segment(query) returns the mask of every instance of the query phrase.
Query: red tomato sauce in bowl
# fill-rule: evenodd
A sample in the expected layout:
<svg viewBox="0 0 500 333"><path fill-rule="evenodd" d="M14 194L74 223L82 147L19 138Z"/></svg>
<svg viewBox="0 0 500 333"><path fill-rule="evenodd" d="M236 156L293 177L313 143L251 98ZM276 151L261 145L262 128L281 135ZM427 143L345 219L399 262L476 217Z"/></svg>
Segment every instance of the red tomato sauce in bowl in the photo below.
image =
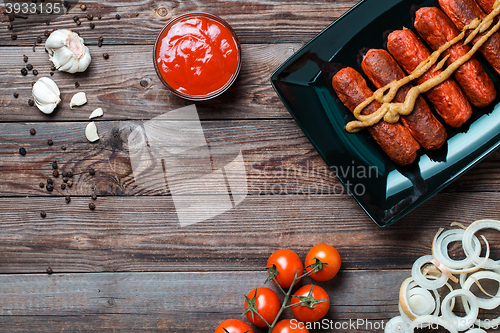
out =
<svg viewBox="0 0 500 333"><path fill-rule="evenodd" d="M191 100L206 100L217 96L224 92L235 81L241 66L241 48L235 33L225 21L213 15L204 13L188 13L171 20L158 36L155 43L154 56L155 69L161 81L178 96Z"/></svg>

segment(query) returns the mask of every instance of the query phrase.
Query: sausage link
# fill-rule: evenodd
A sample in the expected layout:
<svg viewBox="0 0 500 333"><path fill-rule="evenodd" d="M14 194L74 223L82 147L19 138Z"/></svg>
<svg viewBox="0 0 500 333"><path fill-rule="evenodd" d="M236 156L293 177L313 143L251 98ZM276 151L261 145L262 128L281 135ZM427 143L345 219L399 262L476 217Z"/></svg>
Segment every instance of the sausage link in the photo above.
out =
<svg viewBox="0 0 500 333"><path fill-rule="evenodd" d="M447 124L454 127L459 127L472 117L472 108L463 92L458 85L453 79L449 78L440 84L425 93L429 100L434 106L436 110ZM395 31L389 33L387 47L389 51L406 72L411 73L420 63L428 58L431 54L430 52L420 39L409 29ZM435 66L432 66L426 73L416 80L417 84L421 84L431 78L440 74L442 71L434 71Z"/></svg>
<svg viewBox="0 0 500 333"><path fill-rule="evenodd" d="M408 165L415 161L419 145L415 140L407 129L400 123L389 123L381 121L373 126L368 127L368 131L377 143L390 158L395 163L400 166ZM348 67L339 71L332 79L332 85L339 98L348 109L352 111L365 100L373 95L372 91L368 86L362 75L352 68ZM380 103L374 101L368 107L363 110L363 114L370 114L376 111L380 107Z"/></svg>
<svg viewBox="0 0 500 333"><path fill-rule="evenodd" d="M468 24L477 18L484 19L486 15L479 5L473 0L439 0L439 3L442 9L460 31ZM497 73L500 74L500 34L496 31L479 49L479 51L490 64ZM472 42L476 43L479 38L485 33L477 35Z"/></svg>
<svg viewBox="0 0 500 333"><path fill-rule="evenodd" d="M496 97L496 90L494 84L487 74L478 60L473 57L461 66L454 72L453 77L460 86L472 104L478 107L483 107L489 105ZM414 25L419 34L434 51L460 34L460 32L449 18L439 9L435 7L424 7L417 10ZM460 42L455 44L443 53L443 57L449 55L447 62L447 66L459 59L470 51L471 47Z"/></svg>
<svg viewBox="0 0 500 333"><path fill-rule="evenodd" d="M411 114L401 117L401 121L423 148L431 150L440 148L445 143L447 136L444 126L436 119L423 97L419 96L416 101L414 108ZM365 55L361 64L364 72L377 88L381 88L393 81L399 80L405 77L404 72L393 58L387 51L379 49L370 49ZM408 84L399 89L393 101L397 103L403 103L412 85Z"/></svg>
<svg viewBox="0 0 500 333"><path fill-rule="evenodd" d="M496 0L476 0L476 1L480 6L484 12L488 14L492 12L494 8L494 4Z"/></svg>

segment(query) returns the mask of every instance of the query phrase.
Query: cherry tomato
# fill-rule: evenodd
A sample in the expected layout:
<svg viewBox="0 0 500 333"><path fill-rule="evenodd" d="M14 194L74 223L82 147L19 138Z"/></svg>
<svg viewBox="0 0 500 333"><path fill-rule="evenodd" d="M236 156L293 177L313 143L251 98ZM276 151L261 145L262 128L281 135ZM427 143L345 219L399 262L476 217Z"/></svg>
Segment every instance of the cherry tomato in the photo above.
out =
<svg viewBox="0 0 500 333"><path fill-rule="evenodd" d="M330 307L330 300L326 291L322 288L318 286L309 284L302 287L294 293L291 302L292 307L291 308L293 314L299 321L306 322L316 322L325 316ZM302 301L306 304L301 306L294 306ZM317 302L320 300L326 300L322 302ZM311 308L305 305L310 305L313 308ZM312 295L311 292L311 287L312 289Z"/></svg>
<svg viewBox="0 0 500 333"><path fill-rule="evenodd" d="M308 329L307 329L305 324L295 319L286 319L279 321L275 326L272 331L272 333L309 333Z"/></svg>
<svg viewBox="0 0 500 333"><path fill-rule="evenodd" d="M315 273L310 275L311 278L318 281L326 281L332 279L338 272L340 268L341 264L341 259L339 254L337 250L333 247L329 245L325 244L320 244L313 247L308 253L305 260L306 271L309 272L314 268L308 266L316 263L316 258L322 262L327 264L320 270Z"/></svg>
<svg viewBox="0 0 500 333"><path fill-rule="evenodd" d="M273 323L281 308L281 304L279 299L276 293L272 290L268 288L264 287L259 287L254 289L248 293L247 298L250 299L250 308L247 299L244 304L245 305L246 315L249 321L256 326L261 327L267 326L266 321L270 325ZM246 311L252 307L253 302L258 313L254 313L253 318L251 311ZM259 314L264 318L266 322L264 322L258 314Z"/></svg>
<svg viewBox="0 0 500 333"><path fill-rule="evenodd" d="M215 333L228 333L226 332L233 333L254 333L252 329L248 324L241 320L237 319L228 319L223 321L223 322L219 324L215 331Z"/></svg>
<svg viewBox="0 0 500 333"><path fill-rule="evenodd" d="M303 275L304 268L301 260L297 254L293 251L287 249L283 249L275 252L270 256L267 262L267 267L268 269L275 265L279 273L276 276L276 280L280 286L286 288L290 287L296 274L299 276ZM297 283L300 279L296 281Z"/></svg>

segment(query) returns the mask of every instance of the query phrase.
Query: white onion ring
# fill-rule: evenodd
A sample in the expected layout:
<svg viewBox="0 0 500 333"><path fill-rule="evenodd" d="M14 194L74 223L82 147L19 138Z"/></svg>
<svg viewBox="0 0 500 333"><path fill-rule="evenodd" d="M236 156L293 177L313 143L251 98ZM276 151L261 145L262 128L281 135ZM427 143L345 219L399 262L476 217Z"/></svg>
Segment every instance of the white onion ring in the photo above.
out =
<svg viewBox="0 0 500 333"><path fill-rule="evenodd" d="M477 298L469 290L461 289L456 289L451 292L446 296L441 304L442 318L454 326L460 331L464 331L473 326L478 317L479 309ZM451 299L457 296L462 296L462 299L466 298L463 304L467 314L465 317L460 317L456 315L452 312L451 305Z"/></svg>
<svg viewBox="0 0 500 333"><path fill-rule="evenodd" d="M420 329L418 328L426 327L425 325L437 324L445 328L451 333L458 333L457 329L447 321L440 317L432 315L425 315L427 316L422 316L413 321L410 327L409 328L408 332L413 333L415 329L416 328Z"/></svg>
<svg viewBox="0 0 500 333"><path fill-rule="evenodd" d="M469 330L464 333L487 333L486 331L480 328L473 328Z"/></svg>
<svg viewBox="0 0 500 333"><path fill-rule="evenodd" d="M482 262L480 257L474 253L472 242L472 238L476 232L482 229L494 229L500 232L500 221L496 220L486 219L484 220L479 220L474 222L468 226L464 233L462 244L465 253L467 257L471 257L475 264L479 265L483 268L491 269L495 269L500 267L500 260L491 262L487 261Z"/></svg>
<svg viewBox="0 0 500 333"><path fill-rule="evenodd" d="M415 261L412 267L412 276L415 282L422 287L430 290L434 289L438 289L444 286L448 280L448 278L443 272L438 279L434 280L430 280L425 277L421 271L421 268L424 264L429 263L434 259L432 255L427 255L419 258Z"/></svg>
<svg viewBox="0 0 500 333"><path fill-rule="evenodd" d="M410 325L407 323L405 321L401 316L396 316L388 321L385 326L384 331L384 333L403 333L407 332L406 330Z"/></svg>
<svg viewBox="0 0 500 333"><path fill-rule="evenodd" d="M473 261L471 257L467 257L461 260L454 260L449 257L448 250L448 246L453 242L458 241L462 242L463 236L465 230L461 229L451 229L441 233L445 229L441 228L436 234L433 241L432 252L433 256L440 262L447 267L450 272L454 274L454 270L460 270L473 264ZM477 237L473 235L472 240L472 249L479 257L481 250L481 245Z"/></svg>
<svg viewBox="0 0 500 333"><path fill-rule="evenodd" d="M401 316L408 319L408 322L415 319L420 315L425 314L431 314L433 310L435 315L439 314L440 300L440 296L437 290L431 290L434 294L434 298L432 300L427 297L429 296L423 296L425 290L429 294L428 290L418 287L418 286L412 277L405 280L402 284L400 289L399 300L399 308ZM422 297L430 303L432 302L432 306L428 306L432 308L429 313L415 313L410 303L409 299L412 295L416 295L419 291L422 295ZM449 287L451 291L452 290L450 285ZM410 292L414 290L411 295ZM419 288L416 290L413 289Z"/></svg>
<svg viewBox="0 0 500 333"><path fill-rule="evenodd" d="M499 287L495 295L495 297L491 298L482 298L476 296L479 308L490 310L494 309L500 305L500 274L495 272L487 271L481 271L473 274L465 281L462 287L463 289L470 290L471 286L477 282L473 279L479 280L484 279L496 280L499 284Z"/></svg>

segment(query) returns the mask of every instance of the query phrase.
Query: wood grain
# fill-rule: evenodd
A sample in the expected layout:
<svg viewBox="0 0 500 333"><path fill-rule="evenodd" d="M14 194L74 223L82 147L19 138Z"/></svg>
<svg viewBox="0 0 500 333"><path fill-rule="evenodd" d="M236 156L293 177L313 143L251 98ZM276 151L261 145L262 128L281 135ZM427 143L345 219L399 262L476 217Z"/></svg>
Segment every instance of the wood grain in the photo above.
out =
<svg viewBox="0 0 500 333"><path fill-rule="evenodd" d="M350 196L301 195L271 195L249 196L234 209L206 221L185 227L180 226L171 198L154 196L142 197L99 197L95 202L96 210L89 210L90 197L73 197L70 204L66 204L63 198L0 198L0 273L43 273L49 265L56 273L79 272L173 271L213 271L250 270L264 267L270 254L280 248L290 248L304 258L310 247L320 243L333 244L342 256L344 270L359 269L408 269L418 257L431 253L432 238L440 227L449 227L452 222L460 222L467 225L479 218L500 219L498 211L499 193L446 194L441 192L390 228L381 229L372 222ZM486 234L490 244L499 244L500 235L494 231ZM500 259L500 251L497 246L492 246L492 258ZM460 256L460 249L454 248L453 253ZM47 217L41 218L40 211L46 211Z"/></svg>
<svg viewBox="0 0 500 333"><path fill-rule="evenodd" d="M0 275L0 325L9 332L19 332L30 330L41 332L77 331L98 332L105 330L163 332L212 332L219 323L228 318L241 318L244 297L251 289L263 285L265 272L250 271L246 272L205 273L143 273L23 275ZM409 275L410 271L383 271L379 272L354 270L342 272L331 281L321 284L332 296L330 310L326 318L335 322L361 319L380 322L386 321L397 314L398 285ZM292 318L288 309L282 317ZM356 332L370 330L360 326ZM312 281L306 278L304 284Z"/></svg>
<svg viewBox="0 0 500 333"><path fill-rule="evenodd" d="M164 113L194 103L177 97L166 88L157 77L152 60L152 47L126 45L119 48L111 46L91 47L92 63L86 72L75 74L57 72L50 76L51 61L41 47L34 53L27 47L14 48L6 47L0 49L3 64L0 70L0 103L2 110L0 121L48 121L52 122L63 121L85 120L96 107L103 107L106 120L126 120L151 119ZM284 44L268 45L259 44L255 45L243 45L243 60L242 71L232 88L220 97L210 101L197 103L201 119L244 119L267 118L292 118L269 83L271 74L299 48L301 44ZM31 84L41 76L51 77L60 88L62 101L52 116L47 116L34 107L28 107L28 100L31 96ZM87 94L88 103L84 107L69 109L69 102L74 93L82 91ZM23 62L23 54L28 55L29 61L39 73L36 77L31 72L26 76L22 76L20 70L27 64ZM143 88L140 84L140 80L145 80L149 85ZM106 61L101 55L106 52L111 56ZM12 97L15 92L19 94L18 98ZM75 89L75 82L79 83L79 87Z"/></svg>
<svg viewBox="0 0 500 333"><path fill-rule="evenodd" d="M48 29L68 28L79 32L91 35L88 39L89 43L96 45L98 36L103 35L108 36L104 43L117 45L130 44L142 44L153 45L157 35L171 18L189 12L206 12L220 16L228 22L236 32L241 43L271 43L304 42L312 38L358 2L350 0L336 1L314 1L310 2L298 0L290 1L249 0L229 1L201 1L188 0L160 1L148 0L139 2L105 1L79 1L87 4L88 8L84 13L77 7L70 9L69 13L58 17L47 26L45 22L32 17L25 20L17 19L12 23L14 30L6 30L7 22L1 23L0 36L0 46L33 45L38 35L43 36L43 32ZM96 16L101 13L103 19L91 21L95 24L95 29L91 30L88 21L84 17L88 12ZM79 28L73 20L74 15L80 16L82 24ZM10 38L13 32L17 34L16 41ZM165 16L159 16L163 9L167 12ZM120 21L115 18L116 14L121 16Z"/></svg>

